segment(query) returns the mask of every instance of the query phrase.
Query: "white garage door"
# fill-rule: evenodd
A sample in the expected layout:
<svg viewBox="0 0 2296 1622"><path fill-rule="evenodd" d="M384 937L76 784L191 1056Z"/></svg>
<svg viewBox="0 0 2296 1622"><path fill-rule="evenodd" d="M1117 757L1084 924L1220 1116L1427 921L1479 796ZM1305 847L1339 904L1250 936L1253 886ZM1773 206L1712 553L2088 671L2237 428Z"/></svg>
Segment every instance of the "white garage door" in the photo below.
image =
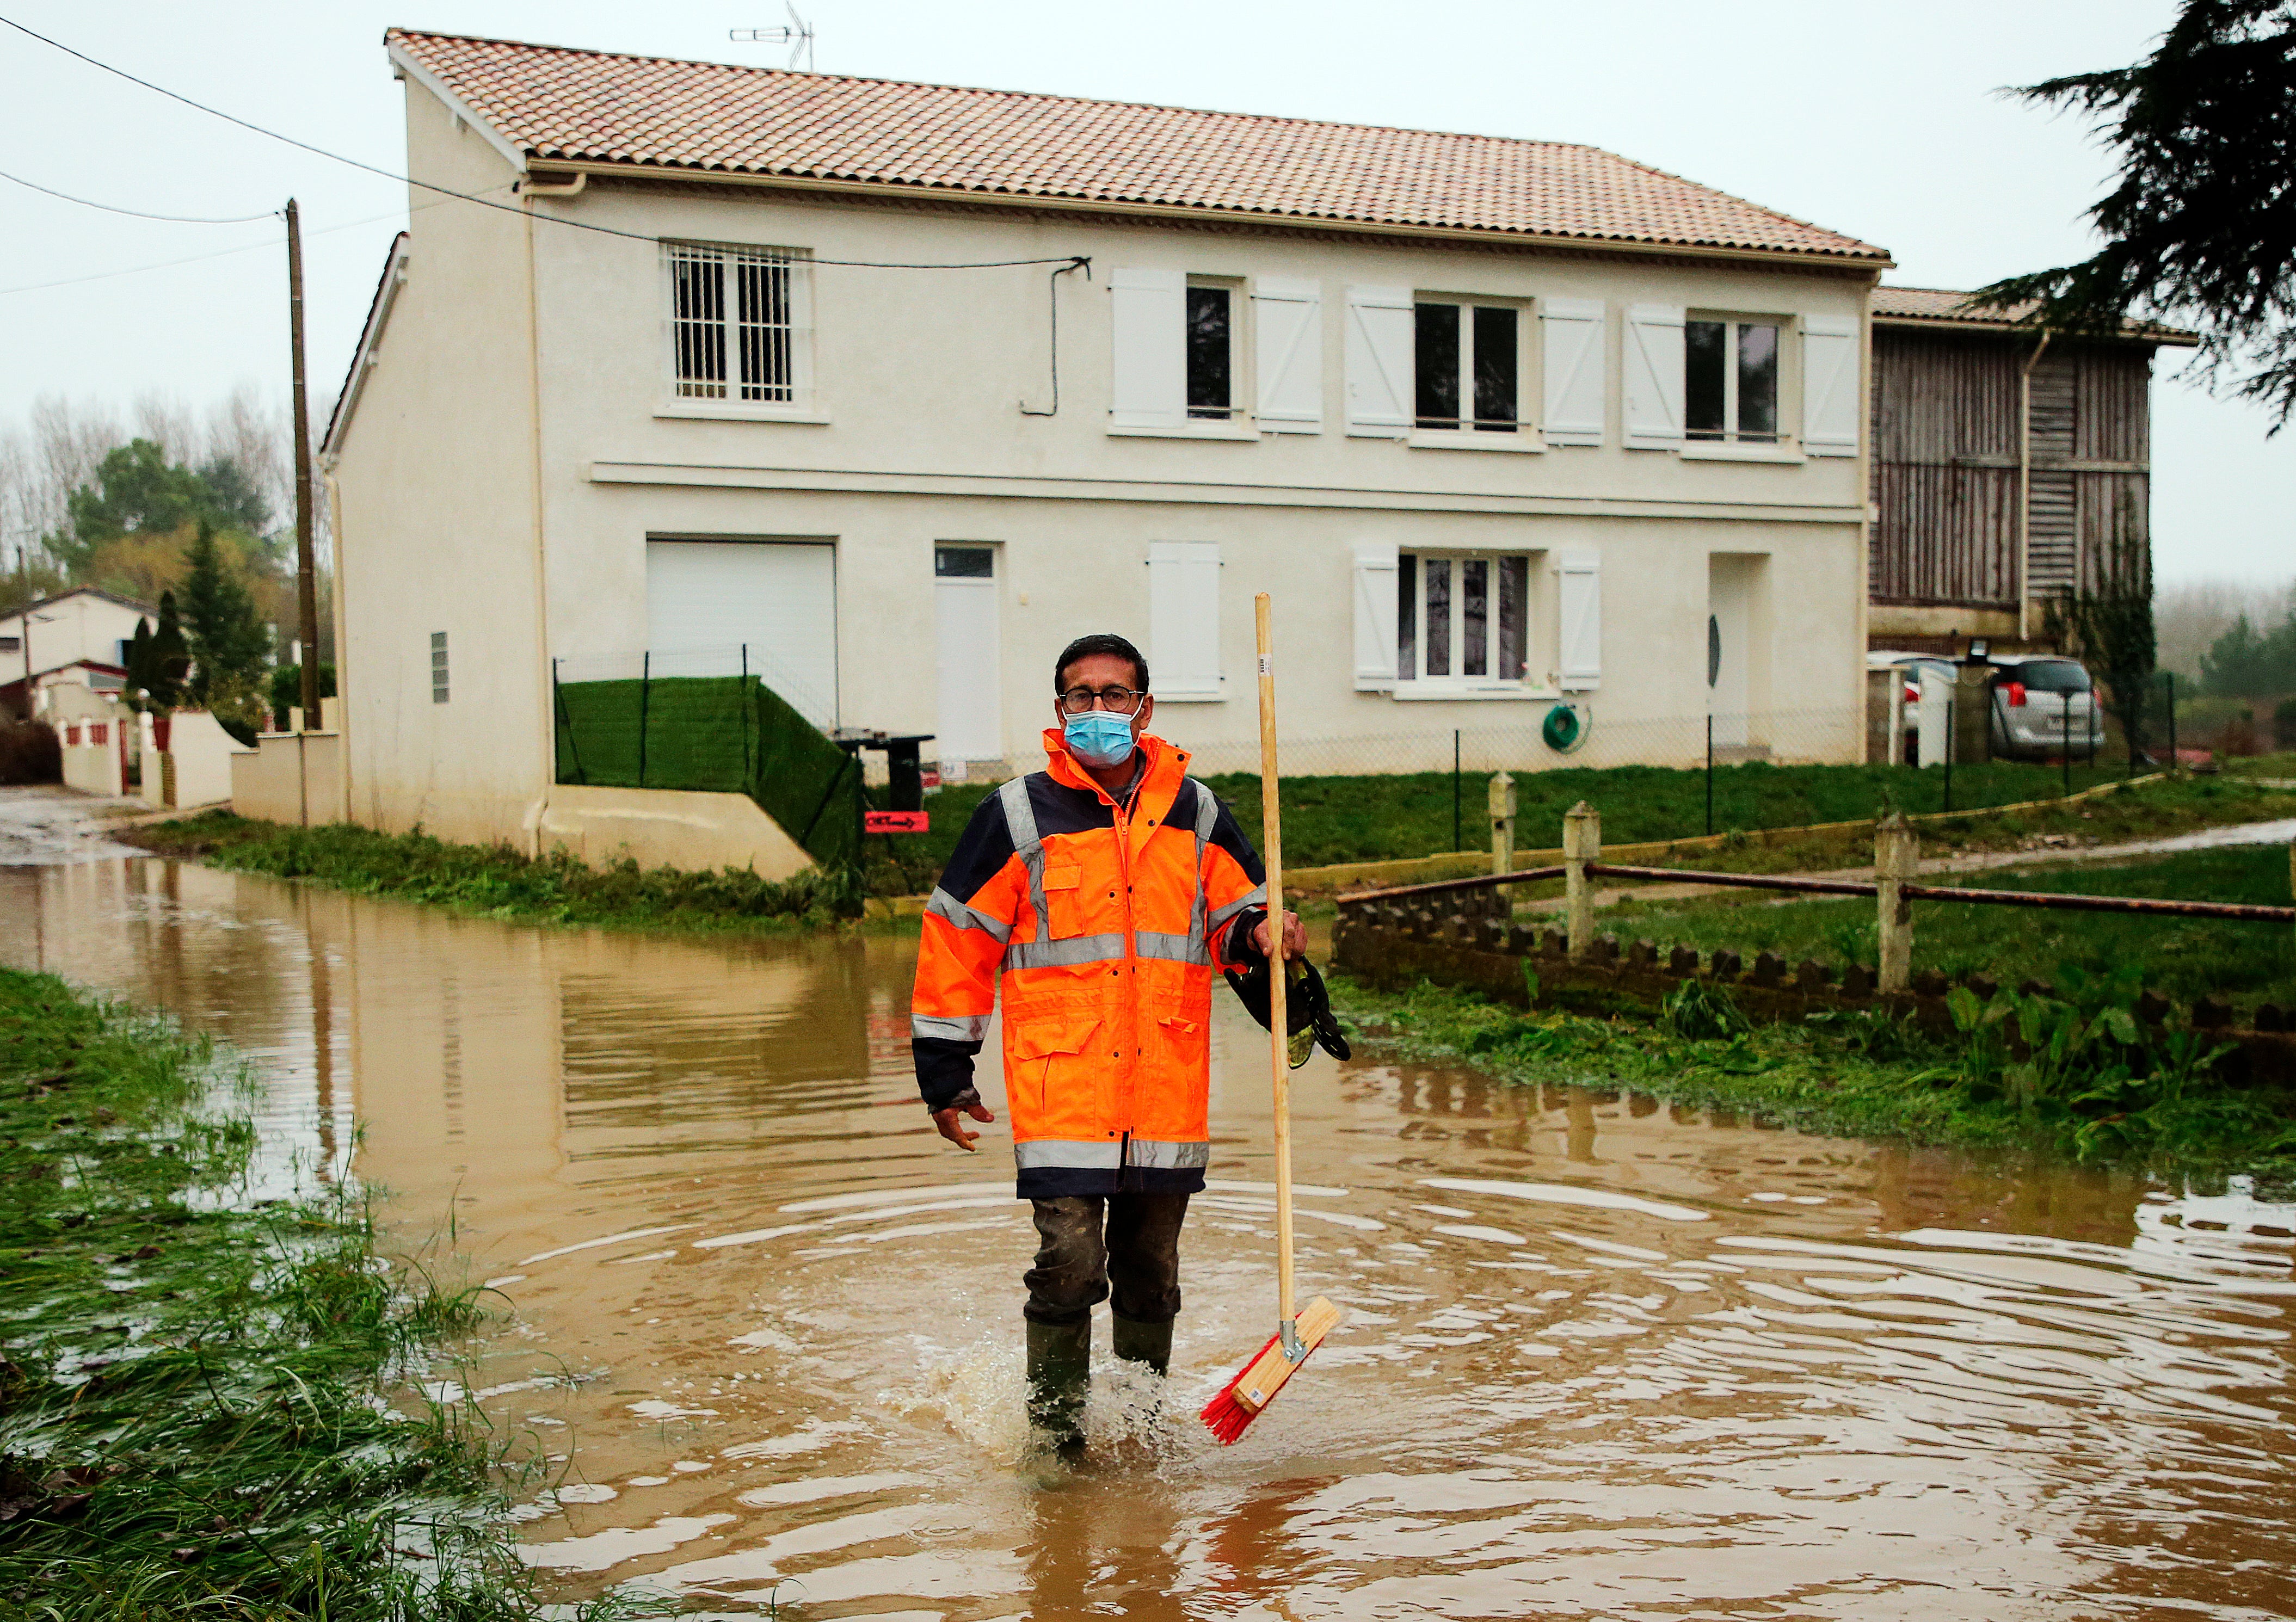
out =
<svg viewBox="0 0 2296 1622"><path fill-rule="evenodd" d="M825 543L649 539L647 552L649 646L654 675L737 675L745 666L817 726L838 725L834 546Z"/></svg>

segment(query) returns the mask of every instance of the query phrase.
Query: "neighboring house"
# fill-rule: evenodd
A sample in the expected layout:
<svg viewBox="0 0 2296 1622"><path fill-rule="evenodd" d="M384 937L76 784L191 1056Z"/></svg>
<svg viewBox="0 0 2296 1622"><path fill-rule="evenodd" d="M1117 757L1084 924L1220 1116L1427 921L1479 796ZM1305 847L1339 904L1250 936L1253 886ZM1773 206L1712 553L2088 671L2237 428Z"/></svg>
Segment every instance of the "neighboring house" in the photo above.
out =
<svg viewBox="0 0 2296 1622"><path fill-rule="evenodd" d="M2149 387L2155 348L2195 345L2193 333L2131 323L2118 340L2070 340L2014 324L2017 312L1972 308L1964 291L1881 286L1873 299L1873 521L1868 640L1873 648L1961 654L1972 636L1989 638L1997 652L2043 646L2048 602L2081 581L2095 586L2120 548L2149 568Z"/></svg>
<svg viewBox="0 0 2296 1622"><path fill-rule="evenodd" d="M127 645L140 620L158 620L155 608L91 587L78 587L0 617L0 703L19 715L29 714L26 692L62 682L101 690L118 691L123 684Z"/></svg>
<svg viewBox="0 0 2296 1622"><path fill-rule="evenodd" d="M1866 318L1884 250L1587 146L1376 128L649 59L394 30L386 47L406 87L409 175L503 207L419 196L412 233L395 242L323 451L337 504L339 644L352 816L461 838L539 837L554 791L552 680L756 672L816 723L935 734L940 758L1025 770L1038 758L1056 650L1081 631L1119 630L1150 651L1160 730L1196 751L1199 771L1256 764L1252 594L1275 594L1285 737L1301 770L1447 767L1456 730L1522 768L1561 762L1538 735L1557 704L1592 717L1587 758L1697 758L1710 710L1726 748L1849 761L1863 753Z"/></svg>

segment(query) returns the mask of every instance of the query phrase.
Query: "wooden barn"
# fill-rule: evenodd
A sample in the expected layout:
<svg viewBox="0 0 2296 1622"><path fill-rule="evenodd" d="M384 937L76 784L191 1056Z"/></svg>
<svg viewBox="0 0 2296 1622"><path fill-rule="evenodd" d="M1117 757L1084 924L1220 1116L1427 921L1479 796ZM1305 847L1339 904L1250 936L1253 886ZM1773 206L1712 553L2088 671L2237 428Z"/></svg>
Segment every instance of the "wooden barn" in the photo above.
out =
<svg viewBox="0 0 2296 1622"><path fill-rule="evenodd" d="M2119 340L2075 341L2015 325L2005 312L1971 310L1965 292L1882 285L1874 292L1869 648L1958 653L1971 636L1990 638L1997 652L2042 648L2047 601L2082 579L2095 583L2119 556L2149 568L2149 389L2155 348L2194 345L2191 333L2133 324Z"/></svg>

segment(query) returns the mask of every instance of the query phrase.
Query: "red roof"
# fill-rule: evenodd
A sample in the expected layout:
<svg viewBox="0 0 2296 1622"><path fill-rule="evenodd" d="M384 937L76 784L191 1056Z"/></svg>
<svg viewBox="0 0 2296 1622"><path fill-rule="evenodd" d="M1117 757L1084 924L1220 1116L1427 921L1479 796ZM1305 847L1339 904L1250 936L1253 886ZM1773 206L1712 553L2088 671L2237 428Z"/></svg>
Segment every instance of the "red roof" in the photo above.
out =
<svg viewBox="0 0 2296 1622"><path fill-rule="evenodd" d="M392 29L385 40L530 160L798 178L1099 206L1150 207L1326 223L1728 250L1881 266L1887 251L1590 146L1342 124L652 58Z"/></svg>

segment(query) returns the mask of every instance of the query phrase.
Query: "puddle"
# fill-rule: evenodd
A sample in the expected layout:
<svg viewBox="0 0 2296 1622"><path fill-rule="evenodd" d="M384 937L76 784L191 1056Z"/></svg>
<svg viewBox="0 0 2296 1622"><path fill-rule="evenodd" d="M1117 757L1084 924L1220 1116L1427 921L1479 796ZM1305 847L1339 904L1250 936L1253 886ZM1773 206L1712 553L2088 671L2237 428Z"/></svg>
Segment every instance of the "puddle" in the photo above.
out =
<svg viewBox="0 0 2296 1622"><path fill-rule="evenodd" d="M563 1479L521 1508L521 1536L554 1594L659 1591L706 1615L760 1615L776 1592L813 1617L1459 1617L2269 1618L2296 1607L2287 1355L2296 1211L2231 1192L2185 1198L2135 1177L1796 1135L1585 1088L1515 1089L1439 1067L1316 1061L1295 1079L1301 1285L1354 1315L1237 1447L1215 1448L1191 1417L1273 1328L1263 1038L1224 997L1215 1035L1213 1182L1186 1230L1182 1315L1169 1384L1101 1371L1087 1462L1067 1471L1029 1456L1020 1421L1020 1282L1034 1238L1001 1151L963 1159L924 1131L907 1065L907 942L694 943L537 930L139 858L0 870L0 957L162 1005L252 1055L269 1078L263 1118L280 1162L342 1167L388 1185L397 1238L451 1249L448 1268L503 1290L512 1312L458 1379L565 1461Z"/></svg>

